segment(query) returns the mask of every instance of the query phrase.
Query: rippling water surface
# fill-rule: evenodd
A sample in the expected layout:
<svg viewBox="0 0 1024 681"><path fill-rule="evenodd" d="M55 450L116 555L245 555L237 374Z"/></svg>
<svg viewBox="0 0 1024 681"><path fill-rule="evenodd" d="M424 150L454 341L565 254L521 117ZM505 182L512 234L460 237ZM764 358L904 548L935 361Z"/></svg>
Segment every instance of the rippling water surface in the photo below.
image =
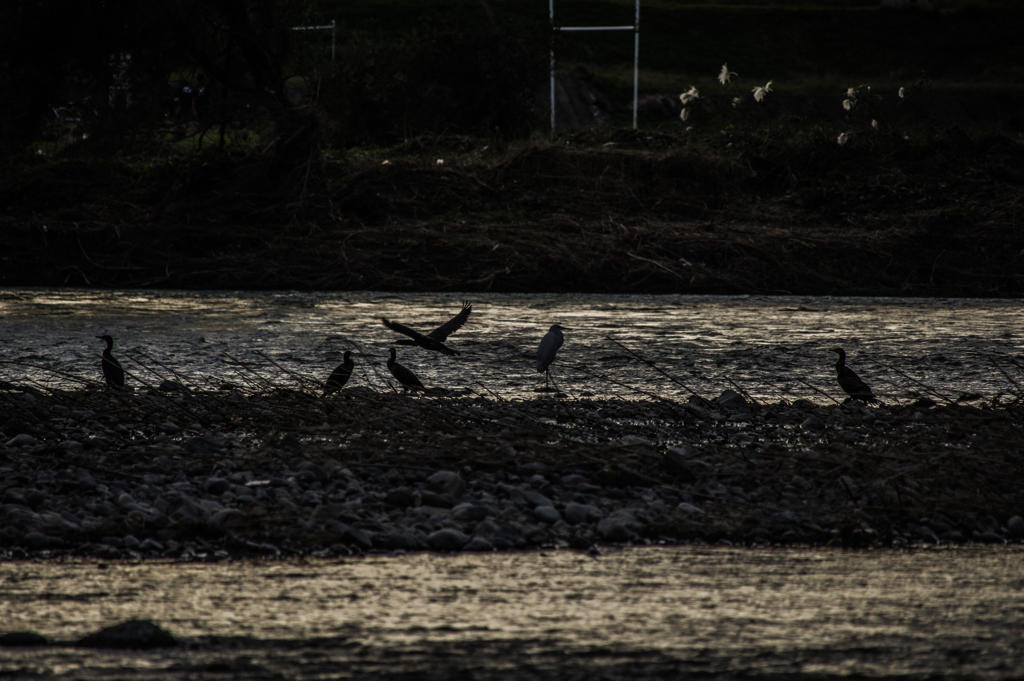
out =
<svg viewBox="0 0 1024 681"><path fill-rule="evenodd" d="M1014 387L1000 368L1019 378L1009 361L1024 359L1021 300L679 296L471 294L474 311L465 327L448 340L462 355L453 359L417 348L399 347L399 361L413 369L428 386L473 389L507 397L526 396L543 382L533 367L538 342L553 322L572 327L552 371L559 386L573 396L640 396L642 391L683 398L695 391L710 398L735 385L758 397L827 399L824 394L840 398L834 379L832 346L846 347L852 367L881 394L899 400L932 389L955 398L966 391L992 396ZM354 382L383 387L387 349L395 336L378 322L385 315L426 333L459 311L459 294L120 291L0 289L0 358L0 379L28 376L47 384L74 385L76 377L98 378L98 356L102 346L96 334L112 333L125 368L149 384L175 372L200 385L228 381L256 385L264 379L288 382L283 369L324 380L347 348L359 351ZM648 358L672 378L644 364L609 338Z"/></svg>
<svg viewBox="0 0 1024 681"><path fill-rule="evenodd" d="M152 619L188 644L180 649L142 653L92 652L74 648L0 649L0 675L56 674L73 678L101 676L113 666L121 678L161 677L190 678L203 671L236 671L248 678L356 678L372 673L390 678L625 678L672 677L684 673L760 675L796 674L996 678L1020 678L1024 671L1024 553L1018 549L959 549L908 551L770 550L676 547L612 551L596 558L565 551L450 556L423 554L316 562L177 564L18 563L0 565L0 622L5 630L32 630L64 642L133 617Z"/></svg>

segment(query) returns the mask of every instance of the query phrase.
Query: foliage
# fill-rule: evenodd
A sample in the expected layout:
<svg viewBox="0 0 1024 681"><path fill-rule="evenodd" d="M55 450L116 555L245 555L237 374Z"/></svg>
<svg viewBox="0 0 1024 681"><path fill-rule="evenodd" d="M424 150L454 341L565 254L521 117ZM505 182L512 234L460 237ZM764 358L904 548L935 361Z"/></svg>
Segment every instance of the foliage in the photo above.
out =
<svg viewBox="0 0 1024 681"><path fill-rule="evenodd" d="M388 144L427 132L446 132L513 137L529 134L536 110L535 95L547 69L544 45L539 41L496 33L486 27L442 19L385 40L378 34L356 32L345 36L336 63L324 66L316 85L320 103L335 124L334 139L339 146L358 144Z"/></svg>

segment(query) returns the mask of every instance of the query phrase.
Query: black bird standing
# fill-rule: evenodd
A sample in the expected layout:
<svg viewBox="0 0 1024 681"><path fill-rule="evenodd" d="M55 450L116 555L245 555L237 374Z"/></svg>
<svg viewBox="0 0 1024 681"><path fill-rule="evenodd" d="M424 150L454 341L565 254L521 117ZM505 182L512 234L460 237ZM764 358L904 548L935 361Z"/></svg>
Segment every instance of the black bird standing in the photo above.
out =
<svg viewBox="0 0 1024 681"><path fill-rule="evenodd" d="M543 338L538 347L536 368L538 372L546 373L546 387L550 378L547 367L554 361L557 351L562 345L564 341L562 331L569 329L558 324L554 324L550 328L548 332Z"/></svg>
<svg viewBox="0 0 1024 681"><path fill-rule="evenodd" d="M453 350L444 345L444 341L464 324L472 311L472 304L464 302L461 311L447 322L425 335L396 322L392 322L386 318L381 318L382 324L396 332L410 337L410 339L402 339L394 341L398 345L416 345L431 350L451 355L458 355L458 351Z"/></svg>
<svg viewBox="0 0 1024 681"><path fill-rule="evenodd" d="M324 396L337 391L341 391L351 376L354 364L350 351L345 351L343 357L343 362L337 367L333 371L325 383Z"/></svg>
<svg viewBox="0 0 1024 681"><path fill-rule="evenodd" d="M96 337L105 341L106 347L102 354L101 367L105 382L109 386L119 388L123 388L125 384L124 370L119 362L111 353L113 345L113 338L109 335L101 335Z"/></svg>
<svg viewBox="0 0 1024 681"><path fill-rule="evenodd" d="M836 363L837 381L841 388L853 399L862 401L868 404L882 404L874 395L871 389L853 370L846 366L846 354L844 348L833 348L832 352L838 353L839 358Z"/></svg>
<svg viewBox="0 0 1024 681"><path fill-rule="evenodd" d="M396 362L396 352L395 348L389 348L390 357L387 361L387 367L391 373L402 385L405 390L417 388L425 390L424 386L411 370Z"/></svg>

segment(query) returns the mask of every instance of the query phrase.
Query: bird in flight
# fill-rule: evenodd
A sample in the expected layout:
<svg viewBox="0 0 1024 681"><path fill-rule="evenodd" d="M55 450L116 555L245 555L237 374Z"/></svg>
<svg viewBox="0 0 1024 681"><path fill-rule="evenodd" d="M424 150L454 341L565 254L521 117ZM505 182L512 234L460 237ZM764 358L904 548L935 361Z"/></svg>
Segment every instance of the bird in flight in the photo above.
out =
<svg viewBox="0 0 1024 681"><path fill-rule="evenodd" d="M381 319L383 325L398 333L409 336L409 339L401 339L394 341L398 345L414 345L448 355L456 355L460 352L447 347L444 343L448 336L463 326L472 311L472 303L463 303L462 309L453 318L427 334L422 334L406 326L383 317Z"/></svg>

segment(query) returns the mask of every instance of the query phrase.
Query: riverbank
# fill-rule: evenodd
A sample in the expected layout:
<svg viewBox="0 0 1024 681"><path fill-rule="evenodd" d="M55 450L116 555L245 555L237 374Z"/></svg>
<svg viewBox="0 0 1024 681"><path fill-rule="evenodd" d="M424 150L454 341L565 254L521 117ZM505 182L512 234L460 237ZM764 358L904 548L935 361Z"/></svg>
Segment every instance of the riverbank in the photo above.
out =
<svg viewBox="0 0 1024 681"><path fill-rule="evenodd" d="M326 155L301 187L282 190L266 184L260 158L213 151L188 157L89 159L67 154L7 173L0 245L0 285L322 290L689 293L1011 297L1024 295L1024 237L1019 216L1024 148L1009 137L952 129L858 136L842 147L827 128L779 121L753 127L673 132L589 131L546 142L507 143L452 136L419 138L394 148Z"/></svg>
<svg viewBox="0 0 1024 681"><path fill-rule="evenodd" d="M172 558L203 561L244 555L329 557L384 551L482 551L553 547L584 549L610 544L822 545L850 547L1019 542L1024 538L1020 476L1021 416L1019 409L920 402L907 406L866 408L857 404L822 406L806 401L756 405L728 392L716 401L564 400L553 394L516 402L441 392L414 397L356 387L328 399L293 389L246 395L236 390L193 392L37 391L2 393L10 417L1 427L0 554L6 561L34 557L91 556L105 559Z"/></svg>

